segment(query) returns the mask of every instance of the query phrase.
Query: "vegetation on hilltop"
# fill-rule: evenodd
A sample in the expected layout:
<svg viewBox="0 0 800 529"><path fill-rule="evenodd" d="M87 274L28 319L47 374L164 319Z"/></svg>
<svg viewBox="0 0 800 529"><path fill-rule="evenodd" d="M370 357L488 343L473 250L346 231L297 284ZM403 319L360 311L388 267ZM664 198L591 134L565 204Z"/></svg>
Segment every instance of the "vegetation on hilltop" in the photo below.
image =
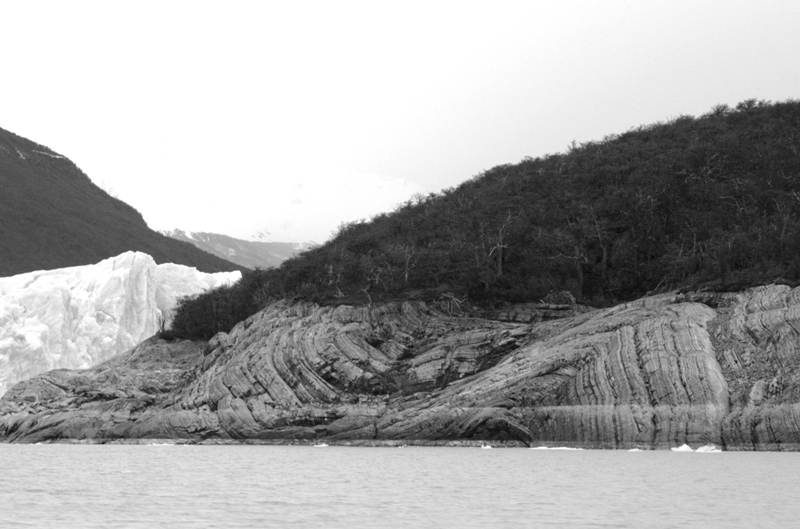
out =
<svg viewBox="0 0 800 529"><path fill-rule="evenodd" d="M159 263L170 262L195 267L204 272L230 271L243 268L198 249L189 243L177 241L149 229L139 212L127 204L109 195L93 183L73 162L45 147L0 128L0 277L38 270L90 264L133 250L148 253Z"/></svg>
<svg viewBox="0 0 800 529"><path fill-rule="evenodd" d="M258 310L266 299L296 297L324 303L369 303L380 300L415 298L494 303L537 301L554 292L568 291L579 301L594 305L606 305L638 297L650 291L689 287L736 288L775 281L796 282L800 277L800 101L772 103L747 99L733 108L720 104L701 117L682 116L665 123L642 126L601 140L571 146L566 152L496 167L450 190L415 198L388 214L345 225L327 243L284 262L278 269L248 273L240 284L182 301L173 326L173 334L206 338L233 325Z"/></svg>

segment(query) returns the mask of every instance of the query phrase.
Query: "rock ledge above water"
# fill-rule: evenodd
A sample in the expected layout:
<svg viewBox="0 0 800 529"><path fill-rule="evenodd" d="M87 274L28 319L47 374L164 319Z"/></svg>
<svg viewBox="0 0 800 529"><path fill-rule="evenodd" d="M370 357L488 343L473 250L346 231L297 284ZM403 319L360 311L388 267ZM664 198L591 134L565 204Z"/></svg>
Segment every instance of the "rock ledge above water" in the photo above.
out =
<svg viewBox="0 0 800 529"><path fill-rule="evenodd" d="M710 444L738 450L800 450L800 320L800 290L772 285L737 293L664 294L605 309L579 313L559 309L564 318L547 321L539 317L493 319L451 316L417 301L362 307L321 307L313 304L278 302L207 343L150 339L100 365L82 371L54 370L14 386L0 401L0 439L22 442L61 440L179 439L194 442L220 442L252 440L373 444L488 440L513 444L607 448L668 448L687 444L694 447Z"/></svg>

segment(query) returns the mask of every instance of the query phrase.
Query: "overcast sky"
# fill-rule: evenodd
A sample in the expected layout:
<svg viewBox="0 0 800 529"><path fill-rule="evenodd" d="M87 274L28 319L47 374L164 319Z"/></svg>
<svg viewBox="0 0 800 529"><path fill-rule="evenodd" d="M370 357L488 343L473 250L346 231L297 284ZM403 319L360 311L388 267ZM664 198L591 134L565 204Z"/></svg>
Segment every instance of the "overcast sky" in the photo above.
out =
<svg viewBox="0 0 800 529"><path fill-rule="evenodd" d="M95 182L138 209L152 228L218 232L245 238L259 231L269 232L271 240L324 242L339 224L393 209L416 193L439 192L497 165L564 150L571 141L583 142L683 114L701 115L720 102L732 105L747 98L781 100L800 97L800 1L659 1L397 2L179 1L93 2L5 1L0 16L1 63L0 126L67 155Z"/></svg>

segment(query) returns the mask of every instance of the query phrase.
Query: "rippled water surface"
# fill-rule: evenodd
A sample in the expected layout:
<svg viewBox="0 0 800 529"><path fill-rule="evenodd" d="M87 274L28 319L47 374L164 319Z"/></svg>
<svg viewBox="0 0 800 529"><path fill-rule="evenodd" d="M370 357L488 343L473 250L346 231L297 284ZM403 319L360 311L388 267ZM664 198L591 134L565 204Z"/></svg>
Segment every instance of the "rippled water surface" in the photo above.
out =
<svg viewBox="0 0 800 529"><path fill-rule="evenodd" d="M359 527L796 527L800 522L800 453L697 453L597 451L557 451L520 449L434 448L382 448L269 446L13 445L0 445L0 527L122 528Z"/></svg>

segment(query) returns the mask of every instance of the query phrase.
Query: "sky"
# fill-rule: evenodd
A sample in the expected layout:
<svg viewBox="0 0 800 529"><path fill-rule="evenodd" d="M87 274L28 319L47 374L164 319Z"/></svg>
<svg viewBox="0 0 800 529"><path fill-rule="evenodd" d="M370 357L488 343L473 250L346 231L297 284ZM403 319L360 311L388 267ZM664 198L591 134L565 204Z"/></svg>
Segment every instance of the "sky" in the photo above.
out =
<svg viewBox="0 0 800 529"><path fill-rule="evenodd" d="M441 192L496 166L567 149L572 141L580 143L686 114L699 116L718 104L732 105L749 98L777 101L800 98L800 1L741 0L456 2L246 1L47 1L3 2L0 24L1 69L0 126L68 156L97 184L139 210L151 228L215 232L250 240L260 233L266 240L323 243L343 224L392 210L418 193Z"/></svg>

